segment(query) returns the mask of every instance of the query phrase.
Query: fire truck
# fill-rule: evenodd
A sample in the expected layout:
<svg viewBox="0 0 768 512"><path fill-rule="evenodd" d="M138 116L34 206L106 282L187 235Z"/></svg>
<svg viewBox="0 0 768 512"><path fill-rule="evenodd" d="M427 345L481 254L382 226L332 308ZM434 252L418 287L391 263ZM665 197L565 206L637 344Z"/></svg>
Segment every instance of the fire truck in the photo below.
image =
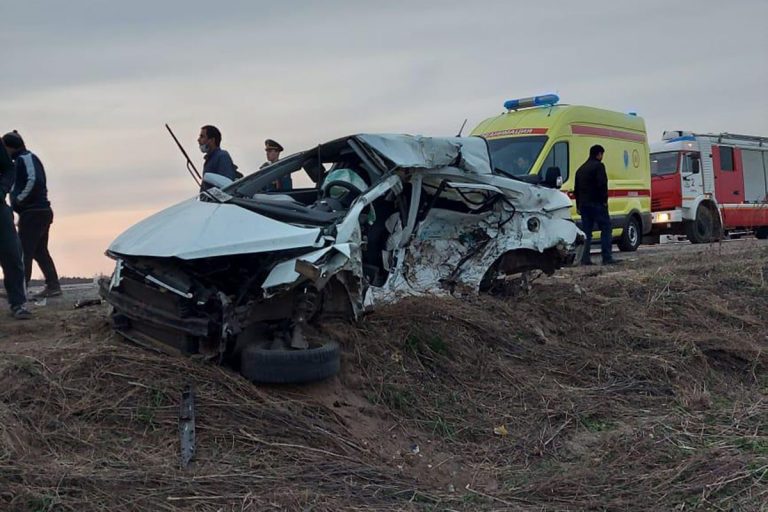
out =
<svg viewBox="0 0 768 512"><path fill-rule="evenodd" d="M768 138L727 133L715 134L702 134L680 131L665 131L661 142L651 145L652 202L652 240L662 234L685 235L693 243L704 243L716 241L727 235L752 232L759 238L768 238Z"/></svg>

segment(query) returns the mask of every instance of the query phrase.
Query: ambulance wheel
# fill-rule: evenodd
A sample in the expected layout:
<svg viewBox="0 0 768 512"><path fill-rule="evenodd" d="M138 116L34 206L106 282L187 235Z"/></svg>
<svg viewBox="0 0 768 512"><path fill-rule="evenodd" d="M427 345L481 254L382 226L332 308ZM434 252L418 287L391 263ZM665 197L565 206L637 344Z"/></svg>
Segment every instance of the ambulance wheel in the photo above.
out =
<svg viewBox="0 0 768 512"><path fill-rule="evenodd" d="M707 206L700 204L697 209L695 220L686 222L686 236L692 244L708 243L715 241L716 222L712 210Z"/></svg>
<svg viewBox="0 0 768 512"><path fill-rule="evenodd" d="M619 249L624 252L633 252L637 250L640 245L642 240L640 223L635 216L631 216L628 221L622 232L622 234L617 244Z"/></svg>
<svg viewBox="0 0 768 512"><path fill-rule="evenodd" d="M768 239L768 227L762 227L757 229L755 234L756 238L761 239Z"/></svg>

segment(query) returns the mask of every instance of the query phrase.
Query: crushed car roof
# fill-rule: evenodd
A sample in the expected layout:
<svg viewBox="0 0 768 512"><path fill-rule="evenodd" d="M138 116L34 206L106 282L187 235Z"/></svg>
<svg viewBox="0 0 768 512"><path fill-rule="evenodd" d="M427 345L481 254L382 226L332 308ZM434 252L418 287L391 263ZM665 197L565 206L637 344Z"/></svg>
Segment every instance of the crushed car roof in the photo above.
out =
<svg viewBox="0 0 768 512"><path fill-rule="evenodd" d="M415 135L389 134L360 134L356 137L396 166L402 168L420 168L427 169L454 166L476 174L491 174L491 167L486 141L479 137L427 137Z"/></svg>

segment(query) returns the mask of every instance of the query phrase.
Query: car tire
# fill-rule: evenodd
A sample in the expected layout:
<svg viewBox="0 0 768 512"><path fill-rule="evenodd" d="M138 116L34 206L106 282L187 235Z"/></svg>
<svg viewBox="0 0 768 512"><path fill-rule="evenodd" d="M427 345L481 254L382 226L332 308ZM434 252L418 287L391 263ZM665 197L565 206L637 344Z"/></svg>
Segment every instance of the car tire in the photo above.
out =
<svg viewBox="0 0 768 512"><path fill-rule="evenodd" d="M756 230L755 234L756 238L761 239L768 239L768 227L761 227Z"/></svg>
<svg viewBox="0 0 768 512"><path fill-rule="evenodd" d="M257 345L250 345L244 348L241 354L240 369L241 374L250 381L260 383L305 383L325 379L337 374L340 368L340 348L338 343L334 341L328 341L311 347L307 349L270 349Z"/></svg>
<svg viewBox="0 0 768 512"><path fill-rule="evenodd" d="M639 222L635 216L631 216L628 220L623 230L617 245L620 250L624 252L633 252L637 250L640 245L642 240L641 227Z"/></svg>
<svg viewBox="0 0 768 512"><path fill-rule="evenodd" d="M720 238L716 234L717 226L717 222L711 209L704 205L699 205L697 209L695 220L686 222L686 235L690 242L694 244L709 243L715 241Z"/></svg>

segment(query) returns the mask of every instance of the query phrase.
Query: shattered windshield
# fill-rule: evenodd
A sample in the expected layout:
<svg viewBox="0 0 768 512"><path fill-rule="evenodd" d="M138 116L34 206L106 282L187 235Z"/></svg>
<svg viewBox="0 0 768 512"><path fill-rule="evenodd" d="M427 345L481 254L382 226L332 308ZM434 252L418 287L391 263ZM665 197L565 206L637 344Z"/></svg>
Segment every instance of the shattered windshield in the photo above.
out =
<svg viewBox="0 0 768 512"><path fill-rule="evenodd" d="M652 176L659 176L673 174L677 172L678 168L678 152L663 152L661 153L655 153L650 155L651 165L651 172Z"/></svg>
<svg viewBox="0 0 768 512"><path fill-rule="evenodd" d="M369 188L380 176L380 172L358 153L352 137L336 140L288 157L262 169L224 189L231 197L228 202L280 221L305 226L329 225L343 217L355 198ZM292 186L275 190L273 184L290 175Z"/></svg>
<svg viewBox="0 0 768 512"><path fill-rule="evenodd" d="M518 137L488 140L487 142L491 159L492 168L497 169L507 174L518 176L529 174L533 165L547 140L547 136L531 136L529 137Z"/></svg>

